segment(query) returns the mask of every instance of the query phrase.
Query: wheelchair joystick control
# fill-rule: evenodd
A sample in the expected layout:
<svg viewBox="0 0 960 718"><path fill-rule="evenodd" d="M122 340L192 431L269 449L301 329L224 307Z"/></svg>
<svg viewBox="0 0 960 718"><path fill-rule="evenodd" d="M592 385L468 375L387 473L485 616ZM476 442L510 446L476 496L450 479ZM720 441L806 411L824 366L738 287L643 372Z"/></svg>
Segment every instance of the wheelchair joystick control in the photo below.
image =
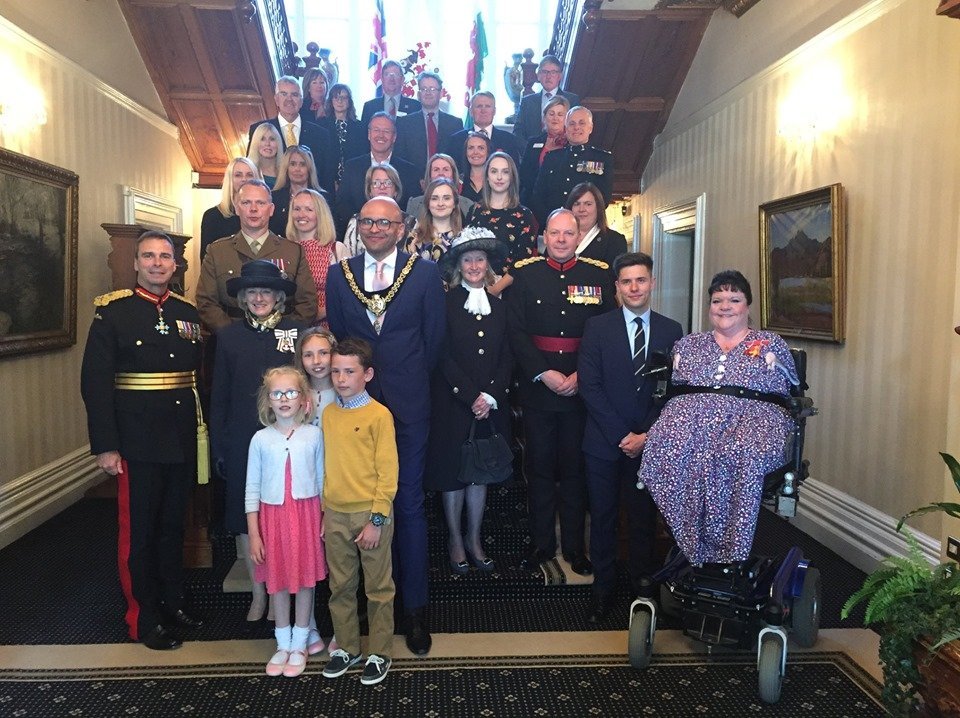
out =
<svg viewBox="0 0 960 718"><path fill-rule="evenodd" d="M782 491L783 495L790 495L794 494L795 490L795 476L793 472L788 472L784 474L784 485Z"/></svg>

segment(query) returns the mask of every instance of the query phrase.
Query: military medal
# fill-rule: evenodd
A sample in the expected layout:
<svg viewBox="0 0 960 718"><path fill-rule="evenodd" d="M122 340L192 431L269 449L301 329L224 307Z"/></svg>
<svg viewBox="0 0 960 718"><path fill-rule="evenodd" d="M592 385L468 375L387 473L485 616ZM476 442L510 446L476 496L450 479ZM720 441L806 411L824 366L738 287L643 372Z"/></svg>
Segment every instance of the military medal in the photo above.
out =
<svg viewBox="0 0 960 718"><path fill-rule="evenodd" d="M591 305L602 304L602 288L597 286L569 285L567 288L567 301L574 304Z"/></svg>
<svg viewBox="0 0 960 718"><path fill-rule="evenodd" d="M276 348L278 352L293 353L298 332L296 328L287 330L274 329L274 334L277 339L277 344Z"/></svg>
<svg viewBox="0 0 960 718"><path fill-rule="evenodd" d="M162 311L162 307L158 305L157 308L159 317L159 321L154 328L161 334L166 336L169 332L169 326L165 323Z"/></svg>

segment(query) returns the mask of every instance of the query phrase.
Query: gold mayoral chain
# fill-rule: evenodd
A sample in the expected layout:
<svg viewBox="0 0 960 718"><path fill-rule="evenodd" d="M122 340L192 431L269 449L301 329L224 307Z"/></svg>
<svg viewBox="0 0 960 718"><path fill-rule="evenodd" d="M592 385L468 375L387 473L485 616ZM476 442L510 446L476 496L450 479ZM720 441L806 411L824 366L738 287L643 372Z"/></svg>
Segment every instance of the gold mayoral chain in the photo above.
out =
<svg viewBox="0 0 960 718"><path fill-rule="evenodd" d="M378 292L369 297L360 289L348 264L348 259L343 259L340 263L349 287L354 294L367 308L370 312L379 318L386 310L388 305L393 299L412 269L415 262L419 256L415 254L411 254L405 265L385 296L381 296Z"/></svg>

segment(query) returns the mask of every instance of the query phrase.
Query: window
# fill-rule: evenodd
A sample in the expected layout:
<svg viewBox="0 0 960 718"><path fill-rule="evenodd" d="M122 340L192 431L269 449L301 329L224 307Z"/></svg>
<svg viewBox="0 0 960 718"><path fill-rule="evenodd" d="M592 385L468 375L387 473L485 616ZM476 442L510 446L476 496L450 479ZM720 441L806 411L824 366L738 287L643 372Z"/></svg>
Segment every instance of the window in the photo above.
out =
<svg viewBox="0 0 960 718"><path fill-rule="evenodd" d="M388 58L400 60L421 43L430 42L425 54L429 69L438 69L450 99L441 104L441 108L459 117L465 116L466 67L470 57L469 38L477 12L482 14L488 47L480 89L494 92L497 98L497 123L514 112L503 81L504 70L512 61L512 55L531 46L537 59L549 44L557 5L556 0L479 0L474 3L457 0L383 0ZM321 3L311 0L285 0L291 34L301 56L306 55L306 44L312 41L331 51L331 62L335 61L339 69L339 80L351 86L358 109L376 93L368 68L369 48L373 38L374 1Z"/></svg>

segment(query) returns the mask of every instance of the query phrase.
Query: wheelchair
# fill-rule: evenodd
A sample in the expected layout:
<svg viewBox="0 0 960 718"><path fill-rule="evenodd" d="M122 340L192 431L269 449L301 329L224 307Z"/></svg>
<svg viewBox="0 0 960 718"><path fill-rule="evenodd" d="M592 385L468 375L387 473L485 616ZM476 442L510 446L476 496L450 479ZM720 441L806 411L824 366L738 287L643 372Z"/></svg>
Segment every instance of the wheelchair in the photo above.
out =
<svg viewBox="0 0 960 718"><path fill-rule="evenodd" d="M745 561L728 564L692 565L675 546L669 553L662 568L651 577L654 586L660 585L659 607L652 598L640 597L631 603L628 634L628 653L630 664L637 669L646 669L652 658L658 613L679 617L684 634L706 644L708 656L715 645L744 650L756 644L759 694L763 702L776 703L780 698L786 663L788 634L801 647L813 647L818 637L820 610L821 584L819 570L807 561L799 547L791 547L782 558L752 555ZM788 518L795 516L801 486L809 474L809 461L802 458L806 419L818 413L813 401L805 395L806 354L803 350L791 349L801 384L792 388L790 397L776 402L786 409L794 421L794 428L788 440L790 457L785 465L764 476L761 504ZM662 357L648 373L658 377L657 396L664 401L680 392L669 384L670 366L667 357Z"/></svg>

